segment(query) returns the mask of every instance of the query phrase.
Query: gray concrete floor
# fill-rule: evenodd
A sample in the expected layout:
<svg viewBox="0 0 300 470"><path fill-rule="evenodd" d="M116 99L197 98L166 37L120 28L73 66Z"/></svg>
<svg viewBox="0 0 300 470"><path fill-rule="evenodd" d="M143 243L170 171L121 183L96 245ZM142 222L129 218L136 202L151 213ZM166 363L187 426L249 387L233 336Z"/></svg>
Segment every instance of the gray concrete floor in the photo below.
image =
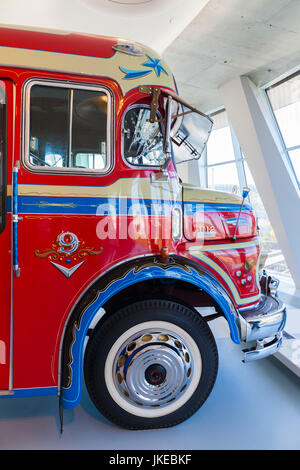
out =
<svg viewBox="0 0 300 470"><path fill-rule="evenodd" d="M81 404L74 410L64 411L64 432L62 437L59 432L58 401L56 397L0 399L0 450L15 450L63 450L78 449L82 450L95 449L117 450L132 449L170 450L215 449L300 449L300 380L274 357L247 364L242 363L242 346L235 345L229 338L227 324L222 318L210 323L216 337L219 353L219 372L215 386L209 398L197 413L187 421L173 428L147 431L129 431L116 427L99 414L92 404L84 386Z"/></svg>

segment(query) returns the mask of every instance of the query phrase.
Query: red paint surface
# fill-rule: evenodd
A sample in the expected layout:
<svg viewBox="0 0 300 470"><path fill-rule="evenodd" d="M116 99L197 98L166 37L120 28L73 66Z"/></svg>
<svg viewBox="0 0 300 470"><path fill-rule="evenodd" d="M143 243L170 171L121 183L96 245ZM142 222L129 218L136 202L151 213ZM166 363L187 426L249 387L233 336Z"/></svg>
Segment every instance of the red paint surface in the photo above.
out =
<svg viewBox="0 0 300 470"><path fill-rule="evenodd" d="M59 34L35 31L19 30L11 28L1 28L0 42L0 46L12 47L17 48L72 54L102 58L110 58L115 52L111 47L117 43L117 39L78 33Z"/></svg>

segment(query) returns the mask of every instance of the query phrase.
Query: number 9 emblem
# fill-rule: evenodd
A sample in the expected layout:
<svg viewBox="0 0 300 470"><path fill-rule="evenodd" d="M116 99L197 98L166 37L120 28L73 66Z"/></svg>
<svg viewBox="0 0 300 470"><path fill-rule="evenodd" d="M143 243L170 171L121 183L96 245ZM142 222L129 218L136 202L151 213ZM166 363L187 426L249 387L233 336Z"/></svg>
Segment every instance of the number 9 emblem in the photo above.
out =
<svg viewBox="0 0 300 470"><path fill-rule="evenodd" d="M59 235L57 241L60 246L59 251L67 255L69 255L73 253L77 250L79 242L78 238L77 237L74 233L68 232L64 232Z"/></svg>

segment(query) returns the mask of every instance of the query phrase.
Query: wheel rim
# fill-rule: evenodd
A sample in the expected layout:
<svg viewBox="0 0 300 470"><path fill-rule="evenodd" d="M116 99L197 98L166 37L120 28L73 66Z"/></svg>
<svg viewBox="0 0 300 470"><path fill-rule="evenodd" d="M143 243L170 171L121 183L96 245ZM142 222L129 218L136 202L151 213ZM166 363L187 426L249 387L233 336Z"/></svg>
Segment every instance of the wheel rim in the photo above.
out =
<svg viewBox="0 0 300 470"><path fill-rule="evenodd" d="M186 331L175 325L164 322L148 322L132 328L121 336L110 351L106 363L106 382L113 398L124 409L140 416L152 417L165 415L177 409L187 401L194 391L199 382L201 374L201 358L198 347L192 338ZM197 366L195 371L195 358Z"/></svg>

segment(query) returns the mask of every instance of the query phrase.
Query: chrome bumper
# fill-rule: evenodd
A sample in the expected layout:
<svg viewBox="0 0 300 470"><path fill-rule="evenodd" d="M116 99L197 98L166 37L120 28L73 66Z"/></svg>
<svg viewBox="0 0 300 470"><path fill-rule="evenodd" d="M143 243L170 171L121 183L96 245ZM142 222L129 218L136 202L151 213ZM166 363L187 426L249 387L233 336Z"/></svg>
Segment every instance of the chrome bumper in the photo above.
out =
<svg viewBox="0 0 300 470"><path fill-rule="evenodd" d="M286 319L286 309L283 303L277 297L270 295L262 295L259 303L253 308L243 309L239 310L239 317L240 333L242 341L247 342L255 342L254 346L244 350L244 362L248 362L264 358L278 351L282 343L282 331L285 325Z"/></svg>

